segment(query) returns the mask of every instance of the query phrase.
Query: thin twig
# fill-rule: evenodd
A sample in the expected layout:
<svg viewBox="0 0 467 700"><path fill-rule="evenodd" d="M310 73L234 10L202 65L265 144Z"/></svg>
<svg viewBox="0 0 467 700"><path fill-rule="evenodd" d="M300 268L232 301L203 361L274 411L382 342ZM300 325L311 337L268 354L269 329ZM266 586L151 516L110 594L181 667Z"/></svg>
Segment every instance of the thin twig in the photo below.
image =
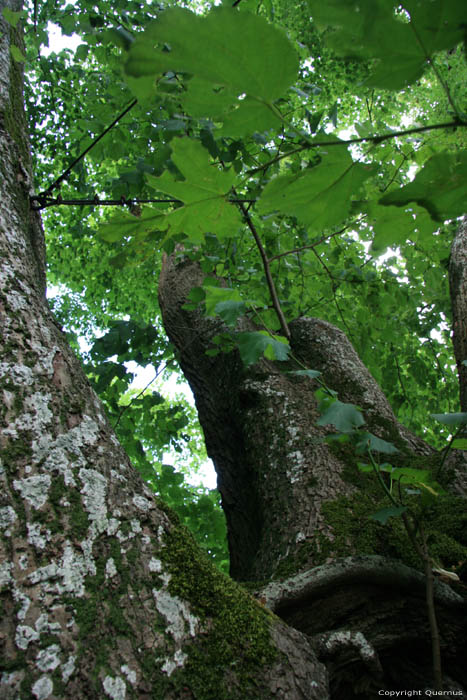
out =
<svg viewBox="0 0 467 700"><path fill-rule="evenodd" d="M308 249L312 249L317 246L326 241L346 231L349 226L345 226L345 227L338 231L328 235L322 237L317 241L311 244L306 245L293 249L284 252L273 256L269 258L269 262L276 260L288 255L301 252Z"/></svg>
<svg viewBox="0 0 467 700"><path fill-rule="evenodd" d="M271 272L269 261L265 250L248 211L242 201L237 203L252 234L261 257L268 287L271 297L272 303L280 324L281 329L286 338L290 340L291 334L288 325L282 310L273 278Z"/></svg>
<svg viewBox="0 0 467 700"><path fill-rule="evenodd" d="M120 119L124 117L138 102L135 98L119 116L99 135L91 143L69 166L47 189L46 191L40 194L45 196L49 194L60 185L62 181L66 179L75 165L114 127Z"/></svg>
<svg viewBox="0 0 467 700"><path fill-rule="evenodd" d="M460 126L467 127L467 123L464 123L459 117L450 122L411 128L406 130L396 131L385 134L347 139L340 139L324 141L317 141L304 143L295 149L281 155L277 156L261 166L250 170L245 174L253 174L267 168L271 165L289 156L314 148L323 147L348 145L366 142L370 142L378 144L390 139L427 131L441 129L458 127Z"/></svg>

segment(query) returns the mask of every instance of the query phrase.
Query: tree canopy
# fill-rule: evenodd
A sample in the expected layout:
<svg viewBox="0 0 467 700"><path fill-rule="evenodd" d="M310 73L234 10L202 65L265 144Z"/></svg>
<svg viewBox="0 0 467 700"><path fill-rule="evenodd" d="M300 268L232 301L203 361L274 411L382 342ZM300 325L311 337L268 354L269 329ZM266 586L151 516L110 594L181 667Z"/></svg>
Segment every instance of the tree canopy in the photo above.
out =
<svg viewBox="0 0 467 700"><path fill-rule="evenodd" d="M185 454L187 445L194 446L194 469L204 455L193 410L185 401L165 399L150 388L143 393L128 388L132 377L124 362L153 365L161 375L176 370L174 351L164 334L157 308L157 281L163 254L179 250L200 264L206 278L191 294L190 304L222 319L228 327L209 351L215 355L237 347L246 366L264 356L281 361L289 356L288 323L301 315L323 318L341 328L386 394L399 420L439 449L450 433L430 415L458 412L458 387L450 339L451 312L447 276L450 249L458 218L464 214L467 191L465 13L459 0L349 1L238 0L217 5L206 3L77 2L70 4L45 1L26 12L26 56L16 49L13 59L26 62L28 77L26 98L36 176L34 205L42 210L47 236L49 282L64 291L52 300L55 313L72 338L85 337L92 349L83 355L87 371L105 404L123 445L145 479L177 511L222 568L226 568L225 532L216 494L183 485L183 475L161 462L169 445ZM46 53L49 21L59 26L65 35L79 34L78 49ZM245 313L258 325L255 332L237 332L235 322ZM119 117L118 122L67 172L68 167ZM6 12L5 19L14 25L20 15Z"/></svg>

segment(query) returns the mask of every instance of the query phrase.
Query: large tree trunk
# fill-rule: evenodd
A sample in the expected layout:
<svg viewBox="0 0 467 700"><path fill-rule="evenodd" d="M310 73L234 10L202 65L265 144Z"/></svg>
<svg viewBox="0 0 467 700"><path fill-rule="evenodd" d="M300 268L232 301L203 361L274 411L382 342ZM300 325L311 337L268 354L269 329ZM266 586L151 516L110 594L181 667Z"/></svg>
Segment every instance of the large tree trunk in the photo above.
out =
<svg viewBox="0 0 467 700"><path fill-rule="evenodd" d="M315 424L319 415L315 392L319 385L309 379L286 373L299 365L270 362L264 359L245 369L237 352L213 356L206 353L215 335L228 330L219 320L184 308L189 290L201 284L205 276L197 263L180 253L165 260L159 286L159 298L165 327L179 354L180 365L193 391L209 454L214 463L227 521L232 577L242 580L263 581L280 580L261 589L258 593L285 621L313 637L330 667L332 697L352 697L352 679L373 697L377 688L424 687L430 680L430 637L425 606L424 577L404 564L417 564L399 522L386 528L367 519L378 498L372 481L357 473L355 449L347 443L324 441L333 429ZM417 466L440 462L436 452L397 421L390 405L342 331L320 319L300 318L290 324L292 354L310 369L319 370L328 386L339 393L339 400L359 406L365 415L367 431L395 445L399 451L394 463ZM467 685L467 676L461 660L466 632L465 607L461 597L441 586L437 590L437 606L445 665L449 676ZM455 450L451 458L453 499L447 508L464 508L467 490L465 453ZM240 321L239 330L255 330L246 317ZM432 527L442 529L444 514L439 512Z"/></svg>
<svg viewBox="0 0 467 700"><path fill-rule="evenodd" d="M129 463L81 369L49 312L44 295L43 239L40 219L29 207L30 160L24 121L20 64L10 63L9 42L22 46L20 34L3 21L0 4L0 161L3 179L0 203L0 306L1 340L0 497L1 665L0 698L38 698L165 698L328 698L326 667L319 663L306 635L288 627L252 599L239 586L217 572L196 547L191 537L164 506L156 501Z"/></svg>
<svg viewBox="0 0 467 700"><path fill-rule="evenodd" d="M458 369L461 411L467 412L467 218L466 216L458 229L454 239L451 251L449 269L449 281L452 306L453 345Z"/></svg>

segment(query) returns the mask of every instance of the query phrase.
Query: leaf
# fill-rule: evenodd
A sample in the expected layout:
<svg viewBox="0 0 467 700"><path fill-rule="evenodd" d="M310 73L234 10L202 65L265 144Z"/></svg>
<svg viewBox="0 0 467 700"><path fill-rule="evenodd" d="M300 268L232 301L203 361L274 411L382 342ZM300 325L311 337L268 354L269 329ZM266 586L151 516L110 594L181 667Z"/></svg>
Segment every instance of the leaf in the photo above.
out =
<svg viewBox="0 0 467 700"><path fill-rule="evenodd" d="M440 493L444 493L441 487L433 478L432 473L428 470L409 468L394 468L391 472L390 476L393 481L400 481L405 484L409 484L421 487L428 495L437 497Z"/></svg>
<svg viewBox="0 0 467 700"><path fill-rule="evenodd" d="M397 17L394 11L394 4L385 0L328 0L325 4L319 0L308 0L313 19L319 27L333 29L326 36L326 42L336 53L366 61L373 58L377 61L375 69L368 80L368 84L386 89L397 90L418 79L428 66L428 58L435 52L455 46L464 39L465 10L457 0L432 0L428 3L417 0L409 0L403 4L409 15Z"/></svg>
<svg viewBox="0 0 467 700"><path fill-rule="evenodd" d="M467 439L465 438L460 438L456 439L452 442L451 447L455 449L467 450Z"/></svg>
<svg viewBox="0 0 467 700"><path fill-rule="evenodd" d="M248 366L257 362L264 354L268 359L281 361L287 360L290 348L286 340L278 336L271 336L265 331L255 331L253 332L243 332L237 333L236 338L241 358L244 364Z"/></svg>
<svg viewBox="0 0 467 700"><path fill-rule="evenodd" d="M98 230L97 235L101 240L110 243L119 241L130 236L138 236L143 238L160 226L164 219L163 215L149 208L144 208L140 217L136 217L126 212L119 213L107 222L101 224Z"/></svg>
<svg viewBox="0 0 467 700"><path fill-rule="evenodd" d="M10 48L10 52L13 58L16 62L23 63L26 61L26 57L23 54L18 47L11 43Z"/></svg>
<svg viewBox="0 0 467 700"><path fill-rule="evenodd" d="M222 171L211 163L208 151L197 142L187 137L173 140L171 147L173 162L185 179L178 180L166 170L160 178L150 174L146 175L149 184L156 190L167 194L182 201L185 205L166 215L165 224L171 235L183 232L195 243L203 242L205 233L211 232L220 237L234 234L241 223L241 217L236 207L228 202L226 198L236 178L234 170Z"/></svg>
<svg viewBox="0 0 467 700"><path fill-rule="evenodd" d="M451 426L461 425L467 423L467 413L462 413L457 413L431 414L431 417L441 423L446 425Z"/></svg>
<svg viewBox="0 0 467 700"><path fill-rule="evenodd" d="M337 430L343 432L351 432L357 428L365 424L362 414L353 404L345 403L335 400L318 420L317 424L322 426L330 424L335 426Z"/></svg>
<svg viewBox="0 0 467 700"><path fill-rule="evenodd" d="M23 14L23 11L12 11L7 7L3 7L2 14L5 20L10 26L15 27L17 26L18 22ZM14 59L17 60L19 59Z"/></svg>
<svg viewBox="0 0 467 700"><path fill-rule="evenodd" d="M145 32L138 37L131 47L125 70L131 76L153 75L171 71L192 74L215 85L226 87L238 96L244 93L267 102L276 100L296 79L298 68L298 56L283 31L269 24L262 16L224 7L212 9L205 17L182 8L171 8L162 12L157 20L149 24Z"/></svg>
<svg viewBox="0 0 467 700"><path fill-rule="evenodd" d="M415 241L432 236L434 225L429 215L425 209L414 204L404 208L396 206L385 206L379 205L374 201L366 206L366 210L371 220L371 225L374 231L374 236L371 246L371 253L377 255L383 253L387 247L395 247L409 240Z"/></svg>
<svg viewBox="0 0 467 700"><path fill-rule="evenodd" d="M356 195L364 181L372 174L372 167L353 162L349 153L344 149L336 148L328 153L322 153L322 163L297 175L284 175L273 178L264 189L258 201L258 211L264 214L276 211L289 215L295 216L305 224L317 230L329 228L345 219L350 210L352 197Z"/></svg>
<svg viewBox="0 0 467 700"><path fill-rule="evenodd" d="M305 370L296 370L288 372L286 373L288 374L296 376L304 376L313 379L321 375L321 371L307 369Z"/></svg>
<svg viewBox="0 0 467 700"><path fill-rule="evenodd" d="M465 210L465 203L467 196L467 149L454 154L445 152L432 156L418 173L413 181L400 189L390 192L379 200L380 204L387 205L405 206L410 202L416 202L427 210L435 221L443 221L463 215Z"/></svg>
<svg viewBox="0 0 467 700"><path fill-rule="evenodd" d="M277 115L271 110L269 106L250 97L246 97L241 103L232 110L228 112L222 117L223 125L221 131L222 134L235 138L245 136L254 132L262 132L274 128L278 129L281 125L281 121Z"/></svg>
<svg viewBox="0 0 467 700"><path fill-rule="evenodd" d="M223 302L244 303L238 290L227 287L219 287L208 284L205 283L202 288L205 294L206 312L207 316L216 316L218 312L217 312L216 307Z"/></svg>
<svg viewBox="0 0 467 700"><path fill-rule="evenodd" d="M384 525L385 525L390 517L396 517L402 515L408 509L404 506L397 507L393 505L392 507L384 508L369 516L370 518L379 522Z"/></svg>
<svg viewBox="0 0 467 700"><path fill-rule="evenodd" d="M246 307L245 303L241 301L228 300L217 303L215 307L216 312L228 326L233 327L235 326L239 317L245 314Z"/></svg>
<svg viewBox="0 0 467 700"><path fill-rule="evenodd" d="M393 454L400 451L392 444L370 433L366 433L362 435L362 439L358 442L357 447L363 451L367 450L371 450L377 452L387 454Z"/></svg>

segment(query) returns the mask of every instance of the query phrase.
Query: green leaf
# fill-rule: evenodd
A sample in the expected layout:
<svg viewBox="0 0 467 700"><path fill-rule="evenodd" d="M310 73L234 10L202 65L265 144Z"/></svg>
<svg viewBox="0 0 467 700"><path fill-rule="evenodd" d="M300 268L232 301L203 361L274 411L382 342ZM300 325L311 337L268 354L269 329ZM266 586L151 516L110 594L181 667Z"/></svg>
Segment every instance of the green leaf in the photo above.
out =
<svg viewBox="0 0 467 700"><path fill-rule="evenodd" d="M416 202L427 210L435 221L443 221L463 215L465 211L465 203L467 196L467 150L456 153L440 153L430 158L411 183L397 190L390 192L379 200L380 204L387 205L405 206L410 202Z"/></svg>
<svg viewBox="0 0 467 700"><path fill-rule="evenodd" d="M257 362L263 355L268 359L282 361L287 360L290 348L286 340L278 336L271 336L265 331L255 331L253 332L241 332L236 334L236 338L241 358L244 364L248 366Z"/></svg>
<svg viewBox="0 0 467 700"><path fill-rule="evenodd" d="M431 414L431 417L439 422L449 426L453 426L460 425L467 423L467 413L446 413L444 414Z"/></svg>
<svg viewBox="0 0 467 700"><path fill-rule="evenodd" d="M428 3L417 0L409 0L403 4L409 15L396 17L393 3L386 0L328 0L325 4L319 0L308 0L313 20L319 27L332 29L325 36L326 42L336 53L366 61L376 59L376 66L367 83L384 89L397 90L418 79L428 66L428 60L435 52L455 46L464 39L465 21L465 10L457 0L432 0Z"/></svg>
<svg viewBox="0 0 467 700"><path fill-rule="evenodd" d="M366 210L370 218L372 227L374 231L374 236L371 247L372 254L382 254L387 247L395 247L409 240L416 242L421 238L427 238L432 235L434 226L431 218L425 209L414 204L406 208L394 206L383 206L373 202L366 206Z"/></svg>
<svg viewBox="0 0 467 700"><path fill-rule="evenodd" d="M467 439L465 438L457 438L452 442L451 447L455 449L467 450Z"/></svg>
<svg viewBox="0 0 467 700"><path fill-rule="evenodd" d="M322 426L330 424L335 426L337 430L343 432L351 432L365 423L362 413L352 404L340 402L339 400L335 400L318 420L317 424Z"/></svg>
<svg viewBox="0 0 467 700"><path fill-rule="evenodd" d="M16 62L23 63L26 61L26 57L23 54L18 47L11 43L10 48L10 52L13 58Z"/></svg>
<svg viewBox="0 0 467 700"><path fill-rule="evenodd" d="M215 85L227 87L238 96L244 93L267 102L278 99L295 79L298 71L298 57L284 32L268 23L263 17L223 7L214 9L204 16L179 8L171 8L161 13L160 18L148 25L144 33L138 37L131 47L125 71L132 76L153 75L171 71L192 74Z"/></svg>
<svg viewBox="0 0 467 700"><path fill-rule="evenodd" d="M313 379L321 375L321 372L316 370L311 370L308 369L304 370L296 370L288 372L286 373L288 374L296 376L304 376Z"/></svg>
<svg viewBox="0 0 467 700"><path fill-rule="evenodd" d="M227 287L219 287L208 284L205 283L202 288L205 294L206 312L207 316L216 316L218 312L217 312L216 308L219 304L227 302L238 303L244 303L238 290Z"/></svg>
<svg viewBox="0 0 467 700"><path fill-rule="evenodd" d="M166 170L160 178L147 174L148 183L157 191L163 192L183 202L184 206L166 215L165 223L170 235L183 232L195 243L202 242L206 233L211 232L220 237L233 235L241 223L241 217L236 207L228 202L226 198L235 180L236 176L234 170L222 171L211 162L208 151L197 142L187 137L173 140L171 145L173 162L185 179L178 180Z"/></svg>
<svg viewBox="0 0 467 700"><path fill-rule="evenodd" d="M345 219L350 210L352 199L358 192L362 184L374 172L370 166L355 163L346 149L334 147L334 151L330 148L328 153L323 153L321 163L297 175L286 175L275 177L264 189L257 204L259 212L264 214L276 211L289 215L295 216L305 224L319 231L329 228Z"/></svg>
<svg viewBox="0 0 467 700"><path fill-rule="evenodd" d="M236 325L238 318L245 314L246 307L245 303L241 301L228 300L217 303L215 307L216 312L228 326L233 327Z"/></svg>
<svg viewBox="0 0 467 700"><path fill-rule="evenodd" d="M100 239L106 242L111 243L119 241L130 236L143 238L159 228L164 220L163 214L155 213L153 209L146 208L143 209L140 217L135 217L129 213L121 212L108 221L100 225L97 234Z"/></svg>
<svg viewBox="0 0 467 700"><path fill-rule="evenodd" d="M241 103L232 110L226 113L222 118L223 124L221 132L225 135L235 138L245 136L254 132L262 132L273 128L277 129L281 126L281 121L275 112L273 112L269 105L265 104L247 96Z"/></svg>
<svg viewBox="0 0 467 700"><path fill-rule="evenodd" d="M370 433L364 433L356 446L363 451L370 450L381 453L388 454L393 454L400 451L392 444Z"/></svg>
<svg viewBox="0 0 467 700"><path fill-rule="evenodd" d="M13 11L6 7L3 7L2 14L6 22L12 27L16 27L18 22L23 14L23 11ZM14 59L17 60L19 59Z"/></svg>
<svg viewBox="0 0 467 700"><path fill-rule="evenodd" d="M384 525L385 525L390 517L396 517L402 515L407 509L407 507L403 506L398 507L392 506L380 510L373 514L368 517L379 522Z"/></svg>

